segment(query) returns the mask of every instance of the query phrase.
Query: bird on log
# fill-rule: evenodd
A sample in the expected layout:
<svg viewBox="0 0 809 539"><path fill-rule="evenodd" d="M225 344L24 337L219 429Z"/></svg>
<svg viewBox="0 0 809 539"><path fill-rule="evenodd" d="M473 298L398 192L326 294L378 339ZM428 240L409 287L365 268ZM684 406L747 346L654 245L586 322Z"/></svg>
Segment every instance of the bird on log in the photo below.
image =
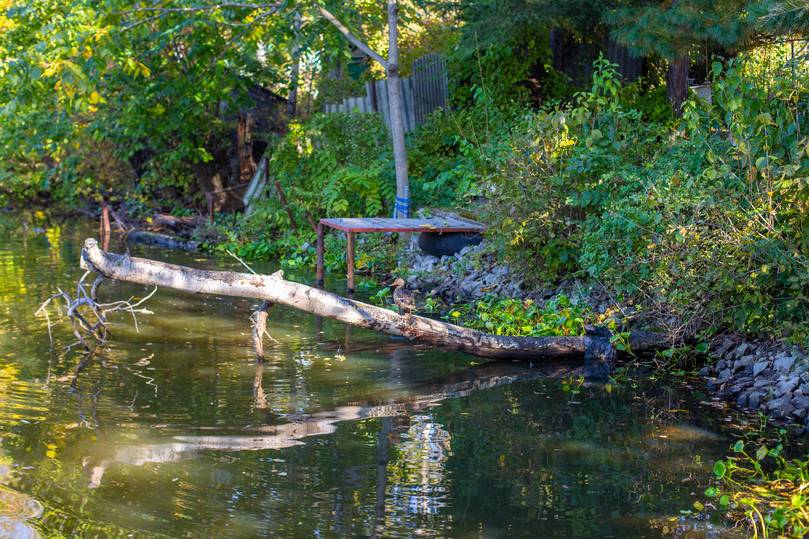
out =
<svg viewBox="0 0 809 539"><path fill-rule="evenodd" d="M415 297L414 293L405 288L405 281L400 277L393 281L392 286L395 287L393 293L393 301L399 310L400 314L411 314L416 310Z"/></svg>

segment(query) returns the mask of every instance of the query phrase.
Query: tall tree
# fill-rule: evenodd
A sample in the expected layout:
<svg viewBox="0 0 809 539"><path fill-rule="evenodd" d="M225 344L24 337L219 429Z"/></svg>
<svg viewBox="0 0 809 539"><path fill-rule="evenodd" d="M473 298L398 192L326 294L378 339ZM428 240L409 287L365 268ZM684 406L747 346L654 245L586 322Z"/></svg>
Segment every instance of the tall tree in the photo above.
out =
<svg viewBox="0 0 809 539"><path fill-rule="evenodd" d="M670 0L662 2L656 1L642 1L633 6L620 8L609 13L605 19L613 28L612 35L617 41L639 55L655 54L669 61L667 76L667 93L675 114L680 115L683 101L687 98L687 82L691 51L694 47L709 44L716 47L733 48L743 43L751 28L746 19L747 0Z"/></svg>
<svg viewBox="0 0 809 539"><path fill-rule="evenodd" d="M388 44L388 54L386 59L360 39L326 8L321 6L319 10L323 17L331 23L354 45L379 64L386 70L388 95L390 106L390 124L396 175L396 195L395 216L400 217L409 217L409 186L407 153L405 141L403 110L404 110L399 71L398 22L398 0L387 0Z"/></svg>

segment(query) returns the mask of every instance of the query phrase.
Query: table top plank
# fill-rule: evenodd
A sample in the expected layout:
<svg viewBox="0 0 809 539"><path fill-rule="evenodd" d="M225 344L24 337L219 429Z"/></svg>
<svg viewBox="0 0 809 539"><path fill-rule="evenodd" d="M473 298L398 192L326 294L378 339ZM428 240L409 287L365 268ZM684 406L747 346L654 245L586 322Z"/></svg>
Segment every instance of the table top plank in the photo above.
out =
<svg viewBox="0 0 809 539"><path fill-rule="evenodd" d="M436 217L434 218L324 218L319 221L325 226L346 232L434 232L438 233L461 232L482 232L487 228L482 224L474 221L456 217Z"/></svg>

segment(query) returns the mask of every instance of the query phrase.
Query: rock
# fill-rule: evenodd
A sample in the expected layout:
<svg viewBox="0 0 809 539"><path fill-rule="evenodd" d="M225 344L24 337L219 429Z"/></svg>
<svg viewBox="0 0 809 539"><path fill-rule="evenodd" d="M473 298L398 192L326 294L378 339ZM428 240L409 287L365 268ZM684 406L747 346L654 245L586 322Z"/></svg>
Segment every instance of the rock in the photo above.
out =
<svg viewBox="0 0 809 539"><path fill-rule="evenodd" d="M747 376L743 377L734 379L730 381L734 384L730 388L730 392L734 393L738 393L748 388L751 388L754 382L753 376Z"/></svg>
<svg viewBox="0 0 809 539"><path fill-rule="evenodd" d="M753 365L753 375L755 376L759 376L759 374L765 370L768 366L768 362L766 360L762 360L760 361L759 361Z"/></svg>
<svg viewBox="0 0 809 539"><path fill-rule="evenodd" d="M806 408L796 408L792 413L792 415L800 419L802 419L806 416L807 410Z"/></svg>
<svg viewBox="0 0 809 539"><path fill-rule="evenodd" d="M733 372L749 369L752 374L753 370L752 367L754 363L756 358L752 355L748 355L741 358L733 363Z"/></svg>
<svg viewBox="0 0 809 539"><path fill-rule="evenodd" d="M726 368L726 369L721 370L718 375L717 378L719 382L723 382L731 377L731 370Z"/></svg>
<svg viewBox="0 0 809 539"><path fill-rule="evenodd" d="M762 392L754 391L748 394L748 407L752 409L758 409L761 402Z"/></svg>
<svg viewBox="0 0 809 539"><path fill-rule="evenodd" d="M755 380L754 385L755 388L759 388L772 385L773 381L764 377L760 377Z"/></svg>
<svg viewBox="0 0 809 539"><path fill-rule="evenodd" d="M791 378L781 379L776 386L776 394L780 395L784 395L791 392L798 387L798 377L789 377Z"/></svg>
<svg viewBox="0 0 809 539"><path fill-rule="evenodd" d="M744 356L750 347L749 343L743 342L735 349L734 354L735 359L739 359L743 356Z"/></svg>
<svg viewBox="0 0 809 539"><path fill-rule="evenodd" d="M781 418L792 413L795 409L789 397L783 397L769 401L766 406L769 413L775 417L779 417Z"/></svg>
<svg viewBox="0 0 809 539"><path fill-rule="evenodd" d="M735 343L733 339L727 338L718 339L714 342L712 347L711 354L715 357L723 357L726 353L732 349Z"/></svg>
<svg viewBox="0 0 809 539"><path fill-rule="evenodd" d="M699 370L698 374L703 377L707 377L710 373L710 368L709 366L705 366Z"/></svg>
<svg viewBox="0 0 809 539"><path fill-rule="evenodd" d="M715 369L717 372L723 370L728 366L728 362L724 360L719 360L715 365Z"/></svg>
<svg viewBox="0 0 809 539"><path fill-rule="evenodd" d="M809 408L809 397L804 396L800 395L793 395L792 400L792 405L796 408Z"/></svg>
<svg viewBox="0 0 809 539"><path fill-rule="evenodd" d="M774 363L774 367L777 371L782 372L786 372L790 370L795 362L795 358L792 356L784 353L776 357Z"/></svg>

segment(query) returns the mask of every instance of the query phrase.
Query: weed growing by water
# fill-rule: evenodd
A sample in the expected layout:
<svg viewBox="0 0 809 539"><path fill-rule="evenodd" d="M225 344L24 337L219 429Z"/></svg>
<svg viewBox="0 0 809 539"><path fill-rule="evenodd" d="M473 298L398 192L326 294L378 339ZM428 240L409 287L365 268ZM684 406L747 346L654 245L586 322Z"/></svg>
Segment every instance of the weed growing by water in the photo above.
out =
<svg viewBox="0 0 809 539"><path fill-rule="evenodd" d="M697 510L718 509L734 520L748 520L755 537L804 537L809 531L809 455L802 458L789 458L785 455L786 429L780 428L776 439L768 441L760 438L754 442L740 440L735 443L732 455L715 463L713 469L715 483L704 492L708 500L705 504L698 501L694 505Z"/></svg>
<svg viewBox="0 0 809 539"><path fill-rule="evenodd" d="M560 295L544 304L538 304L529 298L524 300L487 296L473 303L455 306L445 318L470 328L477 329L498 335L515 336L557 336L584 335L586 322L591 314L588 309L579 304L575 304L566 296Z"/></svg>

